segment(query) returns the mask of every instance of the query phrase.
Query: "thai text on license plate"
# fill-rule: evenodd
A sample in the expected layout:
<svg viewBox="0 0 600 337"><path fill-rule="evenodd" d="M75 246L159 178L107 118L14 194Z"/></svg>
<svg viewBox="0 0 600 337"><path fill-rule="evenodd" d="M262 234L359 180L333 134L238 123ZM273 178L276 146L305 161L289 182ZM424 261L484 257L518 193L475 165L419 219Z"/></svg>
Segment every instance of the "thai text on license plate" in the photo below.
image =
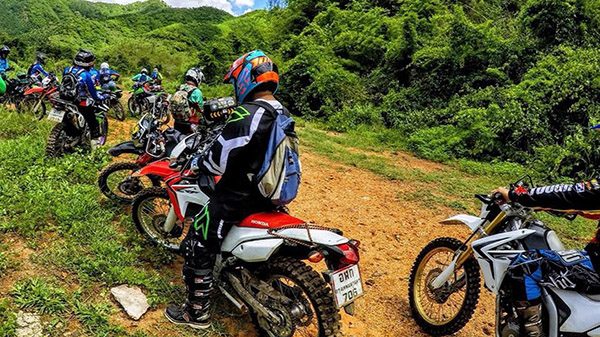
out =
<svg viewBox="0 0 600 337"><path fill-rule="evenodd" d="M58 123L62 122L64 118L65 112L54 109L52 109L49 114L47 119Z"/></svg>
<svg viewBox="0 0 600 337"><path fill-rule="evenodd" d="M330 274L332 287L335 297L337 307L340 308L344 307L353 302L359 297L363 295L363 290L362 281L358 265L353 265Z"/></svg>

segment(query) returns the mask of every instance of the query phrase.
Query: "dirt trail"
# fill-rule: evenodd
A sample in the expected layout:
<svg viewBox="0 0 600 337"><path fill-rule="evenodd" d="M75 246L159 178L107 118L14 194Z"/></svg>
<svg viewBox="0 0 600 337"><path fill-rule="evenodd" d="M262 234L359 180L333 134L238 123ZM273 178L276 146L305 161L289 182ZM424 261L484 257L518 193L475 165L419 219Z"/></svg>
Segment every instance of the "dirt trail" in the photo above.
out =
<svg viewBox="0 0 600 337"><path fill-rule="evenodd" d="M302 189L299 197L290 207L294 215L317 224L343 229L345 235L361 241L361 269L364 281L369 281L365 287L366 295L357 301L357 315L353 317L343 314L343 334L351 337L425 336L411 318L407 296L408 278L413 261L420 250L432 239L441 236L461 237L464 233L458 228L448 228L438 225L439 221L455 213L452 209L422 207L422 203L400 200L397 195L404 193L416 193L421 188L418 183L391 181L367 171L337 163L303 148L302 156L304 172ZM493 300L486 291L482 289L482 298L472 321L457 336L469 337L491 335L493 330ZM155 333L160 330L162 336L178 335L163 318L160 312L163 308L157 308L145 316L140 323L128 324L120 317L121 324ZM404 153L366 153L364 154L393 157L397 165L427 172L446 169L444 165L429 162ZM114 139L127 139L133 129L133 123L114 123L112 127ZM254 337L254 332L241 331L236 327L241 324L247 328L243 322L225 322L231 335L239 337Z"/></svg>

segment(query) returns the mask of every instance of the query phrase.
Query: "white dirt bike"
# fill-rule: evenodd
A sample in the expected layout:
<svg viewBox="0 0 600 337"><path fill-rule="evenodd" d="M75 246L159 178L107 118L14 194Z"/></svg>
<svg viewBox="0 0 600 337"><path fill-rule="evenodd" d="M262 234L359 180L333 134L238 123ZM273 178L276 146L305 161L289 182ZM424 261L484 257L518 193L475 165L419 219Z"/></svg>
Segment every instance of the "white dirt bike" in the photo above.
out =
<svg viewBox="0 0 600 337"><path fill-rule="evenodd" d="M454 238L438 238L427 245L418 256L413 266L409 283L409 298L413 317L422 329L429 334L436 336L450 335L462 329L471 318L479 300L480 278L480 269L483 274L486 288L496 295L496 322L495 337L521 336L523 332L511 295L510 281L507 276L513 260L518 254L535 249L557 250L568 261L582 257L576 252L564 251L564 247L555 232L533 217L532 211L517 204L502 203L501 197L477 195L482 205L480 216L458 215L441 222L447 225L467 225L473 233L464 243ZM571 336L600 337L600 296L580 293L575 291L542 284L543 304L543 318L546 335L550 337Z"/></svg>
<svg viewBox="0 0 600 337"><path fill-rule="evenodd" d="M359 260L358 241L345 238L340 231L309 224L284 212L276 211L252 215L231 229L225 237L216 260L214 275L221 293L241 311L250 313L262 336L277 337L309 336L314 337L340 336L340 311L342 307L348 314L354 314L354 301L363 294L362 281L358 264ZM189 171L169 165L169 161L159 161L148 165L136 173L163 176L166 188L150 188L137 195L132 206L133 219L138 229L153 242L176 252L180 243L192 226L194 217L200 213L208 202L216 181L211 177L190 175ZM314 263L325 262L326 270L320 274L304 262L306 260ZM198 148L193 142L188 142L189 148Z"/></svg>

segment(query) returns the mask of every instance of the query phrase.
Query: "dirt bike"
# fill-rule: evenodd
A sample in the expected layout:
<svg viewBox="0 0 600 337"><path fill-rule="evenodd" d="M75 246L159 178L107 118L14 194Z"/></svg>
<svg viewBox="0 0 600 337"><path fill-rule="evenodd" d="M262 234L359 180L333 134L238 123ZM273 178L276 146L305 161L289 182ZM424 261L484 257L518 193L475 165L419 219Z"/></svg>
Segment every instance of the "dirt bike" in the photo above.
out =
<svg viewBox="0 0 600 337"><path fill-rule="evenodd" d="M151 109L152 105L154 104L155 96L158 95L164 94L162 87L157 85L154 85L152 81L142 83L136 83L133 87L133 91L128 101L128 108L131 116L138 116Z"/></svg>
<svg viewBox="0 0 600 337"><path fill-rule="evenodd" d="M251 215L229 231L216 258L214 273L218 288L224 296L242 312L250 312L254 322L263 336L312 336L317 337L338 336L340 329L339 309L344 308L347 313L354 314L354 301L363 294L362 282L358 265L359 260L358 241L345 238L341 231L309 224L282 211L275 211ZM164 175L166 188L152 188L141 192L134 200L132 212L134 221L138 229L153 242L175 252L179 251L180 242L187 234L195 216L207 205L216 182L213 177L192 175L188 170L175 168L166 161L159 161L142 168L143 174ZM321 275L305 263L304 259L314 263L324 261L327 268Z"/></svg>
<svg viewBox="0 0 600 337"><path fill-rule="evenodd" d="M23 103L24 106L33 113L34 117L38 120L42 120L47 114L47 109L46 102L52 103L53 100L59 97L58 91L59 83L57 77L52 72L47 77L43 79L40 86L33 86L24 92L25 97Z"/></svg>
<svg viewBox="0 0 600 337"><path fill-rule="evenodd" d="M92 144L91 133L90 129L84 117L79 111L78 106L73 103L58 98L53 100L53 107L49 114L47 119L57 123L52 129L47 142L46 151L46 155L51 158L56 158L75 151L79 149L85 152L91 151L93 145L101 146L105 144L108 131L108 121L106 114L109 108L104 104L100 104L96 115L99 125L100 137L97 144Z"/></svg>
<svg viewBox="0 0 600 337"><path fill-rule="evenodd" d="M514 203L504 203L501 195L497 194L491 197L483 195L476 196L482 203L481 214L477 216L465 215L457 215L441 222L446 225L465 225L472 231L465 243L450 237L439 238L429 243L419 254L413 266L409 282L409 298L412 315L421 328L429 334L436 336L450 335L462 329L471 318L478 303L480 287L480 269L483 273L486 288L496 295L496 336L521 336L518 318L511 297L510 279L506 277L511 263L518 254L535 249L564 251L564 247L556 233L534 218L531 210ZM543 286L545 318L547 322L548 336L600 336L600 319L597 314L600 310L600 296L592 297L574 292ZM594 333L588 334L592 329L596 329Z"/></svg>
<svg viewBox="0 0 600 337"><path fill-rule="evenodd" d="M116 162L106 167L99 175L98 182L100 189L105 196L112 200L129 204L139 192L148 187L160 186L161 182L160 177L150 176L131 177L132 173L154 161L160 160L168 156L179 142L183 141L184 135L172 129L161 130L161 126L165 125L165 118L150 112L142 116L133 135L132 140L121 143L108 150L109 154L114 157L128 154L137 156L136 161Z"/></svg>
<svg viewBox="0 0 600 337"><path fill-rule="evenodd" d="M103 94L109 96L108 102L109 108L110 106L110 111L114 112L115 118L120 121L124 121L126 117L125 110L120 100L122 97L122 90L114 90L116 91L108 90L103 90Z"/></svg>
<svg viewBox="0 0 600 337"><path fill-rule="evenodd" d="M19 113L25 112L25 108L22 103L25 97L24 93L31 85L31 79L25 74L18 74L16 78L6 80L6 93L0 97L0 103L5 107L14 106L15 110Z"/></svg>

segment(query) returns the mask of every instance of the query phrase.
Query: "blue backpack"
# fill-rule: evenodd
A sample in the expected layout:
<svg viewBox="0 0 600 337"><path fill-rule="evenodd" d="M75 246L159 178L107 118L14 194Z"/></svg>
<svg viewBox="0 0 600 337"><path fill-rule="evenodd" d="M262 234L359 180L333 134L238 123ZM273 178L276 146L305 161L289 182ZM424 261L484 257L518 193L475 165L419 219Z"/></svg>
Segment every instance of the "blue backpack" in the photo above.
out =
<svg viewBox="0 0 600 337"><path fill-rule="evenodd" d="M270 104L260 101L256 101L251 103L261 107L275 116L275 120L273 124L264 161L258 173L253 179L261 195L270 200L277 206L283 206L292 202L297 196L301 180L301 165L299 157L299 140L295 131L295 123L286 110L281 112L274 109Z"/></svg>

